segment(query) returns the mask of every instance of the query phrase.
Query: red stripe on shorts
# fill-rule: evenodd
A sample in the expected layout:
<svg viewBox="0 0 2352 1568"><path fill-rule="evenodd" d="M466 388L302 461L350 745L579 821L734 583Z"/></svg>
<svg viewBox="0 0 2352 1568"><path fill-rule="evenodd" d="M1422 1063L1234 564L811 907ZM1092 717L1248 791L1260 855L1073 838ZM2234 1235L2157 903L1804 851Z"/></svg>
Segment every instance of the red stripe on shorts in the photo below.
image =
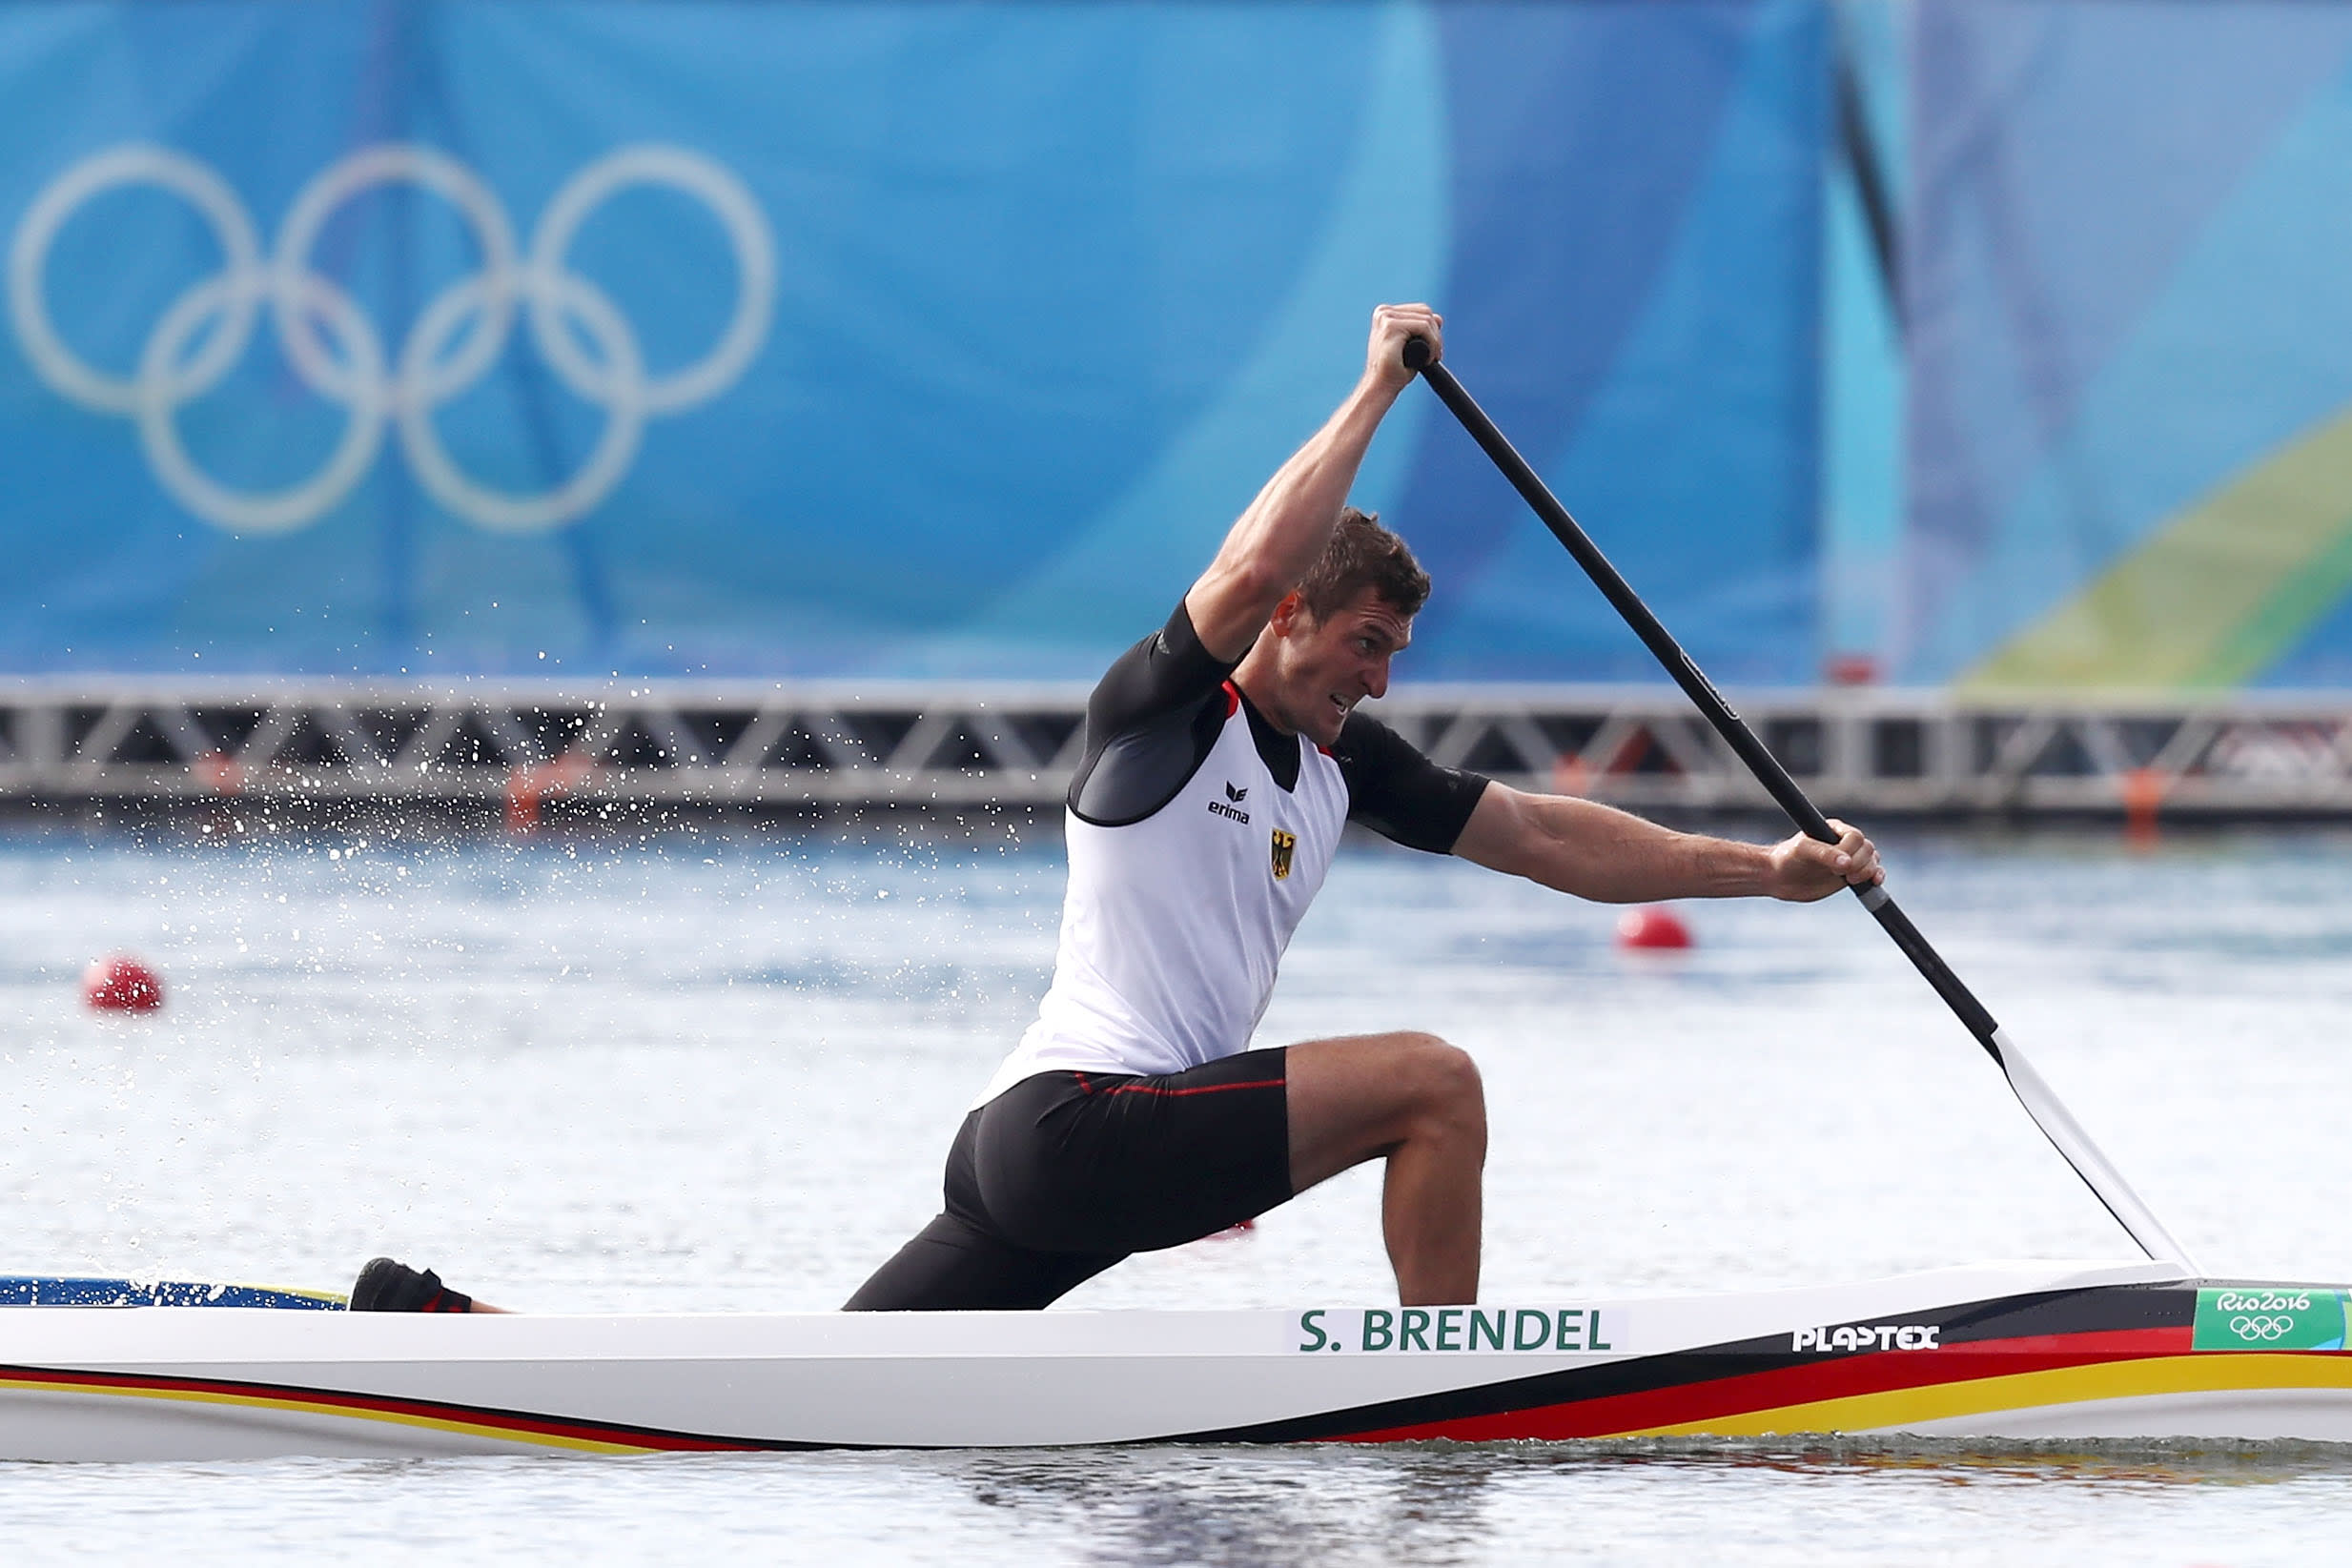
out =
<svg viewBox="0 0 2352 1568"><path fill-rule="evenodd" d="M1285 1087L1286 1080L1273 1080L1172 1088L1136 1084L1115 1085L1098 1090L1083 1072L1073 1072L1079 1086L1085 1093L1135 1093L1172 1097L1180 1097L1223 1091Z"/></svg>

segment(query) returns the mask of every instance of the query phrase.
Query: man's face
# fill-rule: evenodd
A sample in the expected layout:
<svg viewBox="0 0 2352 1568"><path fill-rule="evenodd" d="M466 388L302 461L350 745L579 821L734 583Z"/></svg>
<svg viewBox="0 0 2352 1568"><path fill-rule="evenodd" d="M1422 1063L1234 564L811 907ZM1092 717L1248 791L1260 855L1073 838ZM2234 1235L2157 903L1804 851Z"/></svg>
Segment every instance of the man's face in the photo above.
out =
<svg viewBox="0 0 2352 1568"><path fill-rule="evenodd" d="M1278 605L1269 629L1276 635L1276 692L1260 702L1276 721L1324 746L1336 743L1344 721L1360 700L1383 696L1388 684L1390 660L1411 641L1412 620L1368 586L1326 619L1319 621L1295 596Z"/></svg>

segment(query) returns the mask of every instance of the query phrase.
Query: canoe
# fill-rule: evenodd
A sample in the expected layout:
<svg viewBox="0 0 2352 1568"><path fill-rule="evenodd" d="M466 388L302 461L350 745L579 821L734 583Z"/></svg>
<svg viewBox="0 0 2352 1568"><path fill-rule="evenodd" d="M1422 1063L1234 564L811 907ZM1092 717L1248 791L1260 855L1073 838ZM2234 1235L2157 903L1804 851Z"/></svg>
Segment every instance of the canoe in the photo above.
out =
<svg viewBox="0 0 2352 1568"><path fill-rule="evenodd" d="M2193 1278L2167 1263L1992 1263L1843 1286L1746 1293L1430 1309L1326 1305L1283 1311L467 1316L349 1313L335 1296L244 1287L123 1281L0 1281L0 1459L203 1460L283 1456L435 1456L551 1451L597 1454L1300 1441L1500 1440L1901 1433L1981 1438L2293 1439L2352 1442L2352 1354L2345 1354L2346 1288Z"/></svg>

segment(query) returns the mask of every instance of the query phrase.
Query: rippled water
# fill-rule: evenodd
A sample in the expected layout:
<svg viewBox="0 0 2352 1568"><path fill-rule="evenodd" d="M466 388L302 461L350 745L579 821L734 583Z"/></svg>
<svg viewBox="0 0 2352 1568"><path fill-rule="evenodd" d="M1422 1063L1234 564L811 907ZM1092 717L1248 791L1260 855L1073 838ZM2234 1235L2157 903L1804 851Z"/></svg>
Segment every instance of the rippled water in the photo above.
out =
<svg viewBox="0 0 2352 1568"><path fill-rule="evenodd" d="M217 845L56 836L0 840L0 1272L163 1273L338 1287L376 1251L400 1252L501 1305L556 1311L830 1308L934 1209L944 1142L1045 983L1060 888L1056 848L749 837L455 845L381 835ZM767 1558L986 1562L1521 1560L2014 1561L2075 1548L2153 1562L2286 1562L2352 1533L2352 1455L2321 1449L2000 1451L1886 1444L1822 1448L1435 1448L0 1468L0 1526L13 1559L172 1545L174 1555L351 1554L356 1536L470 1561L522 1553L646 1560L728 1550ZM1613 951L1614 915L1442 860L1372 848L1345 854L1292 952L1263 1039L1412 1026L1446 1034L1479 1056L1492 1105L1487 1292L1498 1298L1768 1288L1999 1256L2123 1256L2128 1245L2024 1119L1994 1071L1855 906L1691 905L1698 950L1662 963ZM2181 839L2138 855L2101 836L1893 838L1902 900L2209 1272L2351 1279L2352 837L2299 832ZM1374 1175L1359 1171L1267 1217L1254 1234L1134 1260L1071 1296L1071 1306L1259 1306L1384 1295ZM120 947L151 957L171 989L161 1017L107 1021L80 1010L73 981L92 955Z"/></svg>

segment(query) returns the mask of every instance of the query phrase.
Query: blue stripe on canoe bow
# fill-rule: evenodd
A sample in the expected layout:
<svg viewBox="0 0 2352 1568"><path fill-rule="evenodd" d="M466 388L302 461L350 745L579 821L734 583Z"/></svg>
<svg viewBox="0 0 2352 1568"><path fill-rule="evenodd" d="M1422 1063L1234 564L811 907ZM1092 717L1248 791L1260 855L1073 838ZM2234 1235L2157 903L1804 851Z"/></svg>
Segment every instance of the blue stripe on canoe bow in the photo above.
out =
<svg viewBox="0 0 2352 1568"><path fill-rule="evenodd" d="M345 1310L347 1299L340 1295L254 1285L51 1276L0 1276L0 1306L226 1307L293 1310Z"/></svg>

